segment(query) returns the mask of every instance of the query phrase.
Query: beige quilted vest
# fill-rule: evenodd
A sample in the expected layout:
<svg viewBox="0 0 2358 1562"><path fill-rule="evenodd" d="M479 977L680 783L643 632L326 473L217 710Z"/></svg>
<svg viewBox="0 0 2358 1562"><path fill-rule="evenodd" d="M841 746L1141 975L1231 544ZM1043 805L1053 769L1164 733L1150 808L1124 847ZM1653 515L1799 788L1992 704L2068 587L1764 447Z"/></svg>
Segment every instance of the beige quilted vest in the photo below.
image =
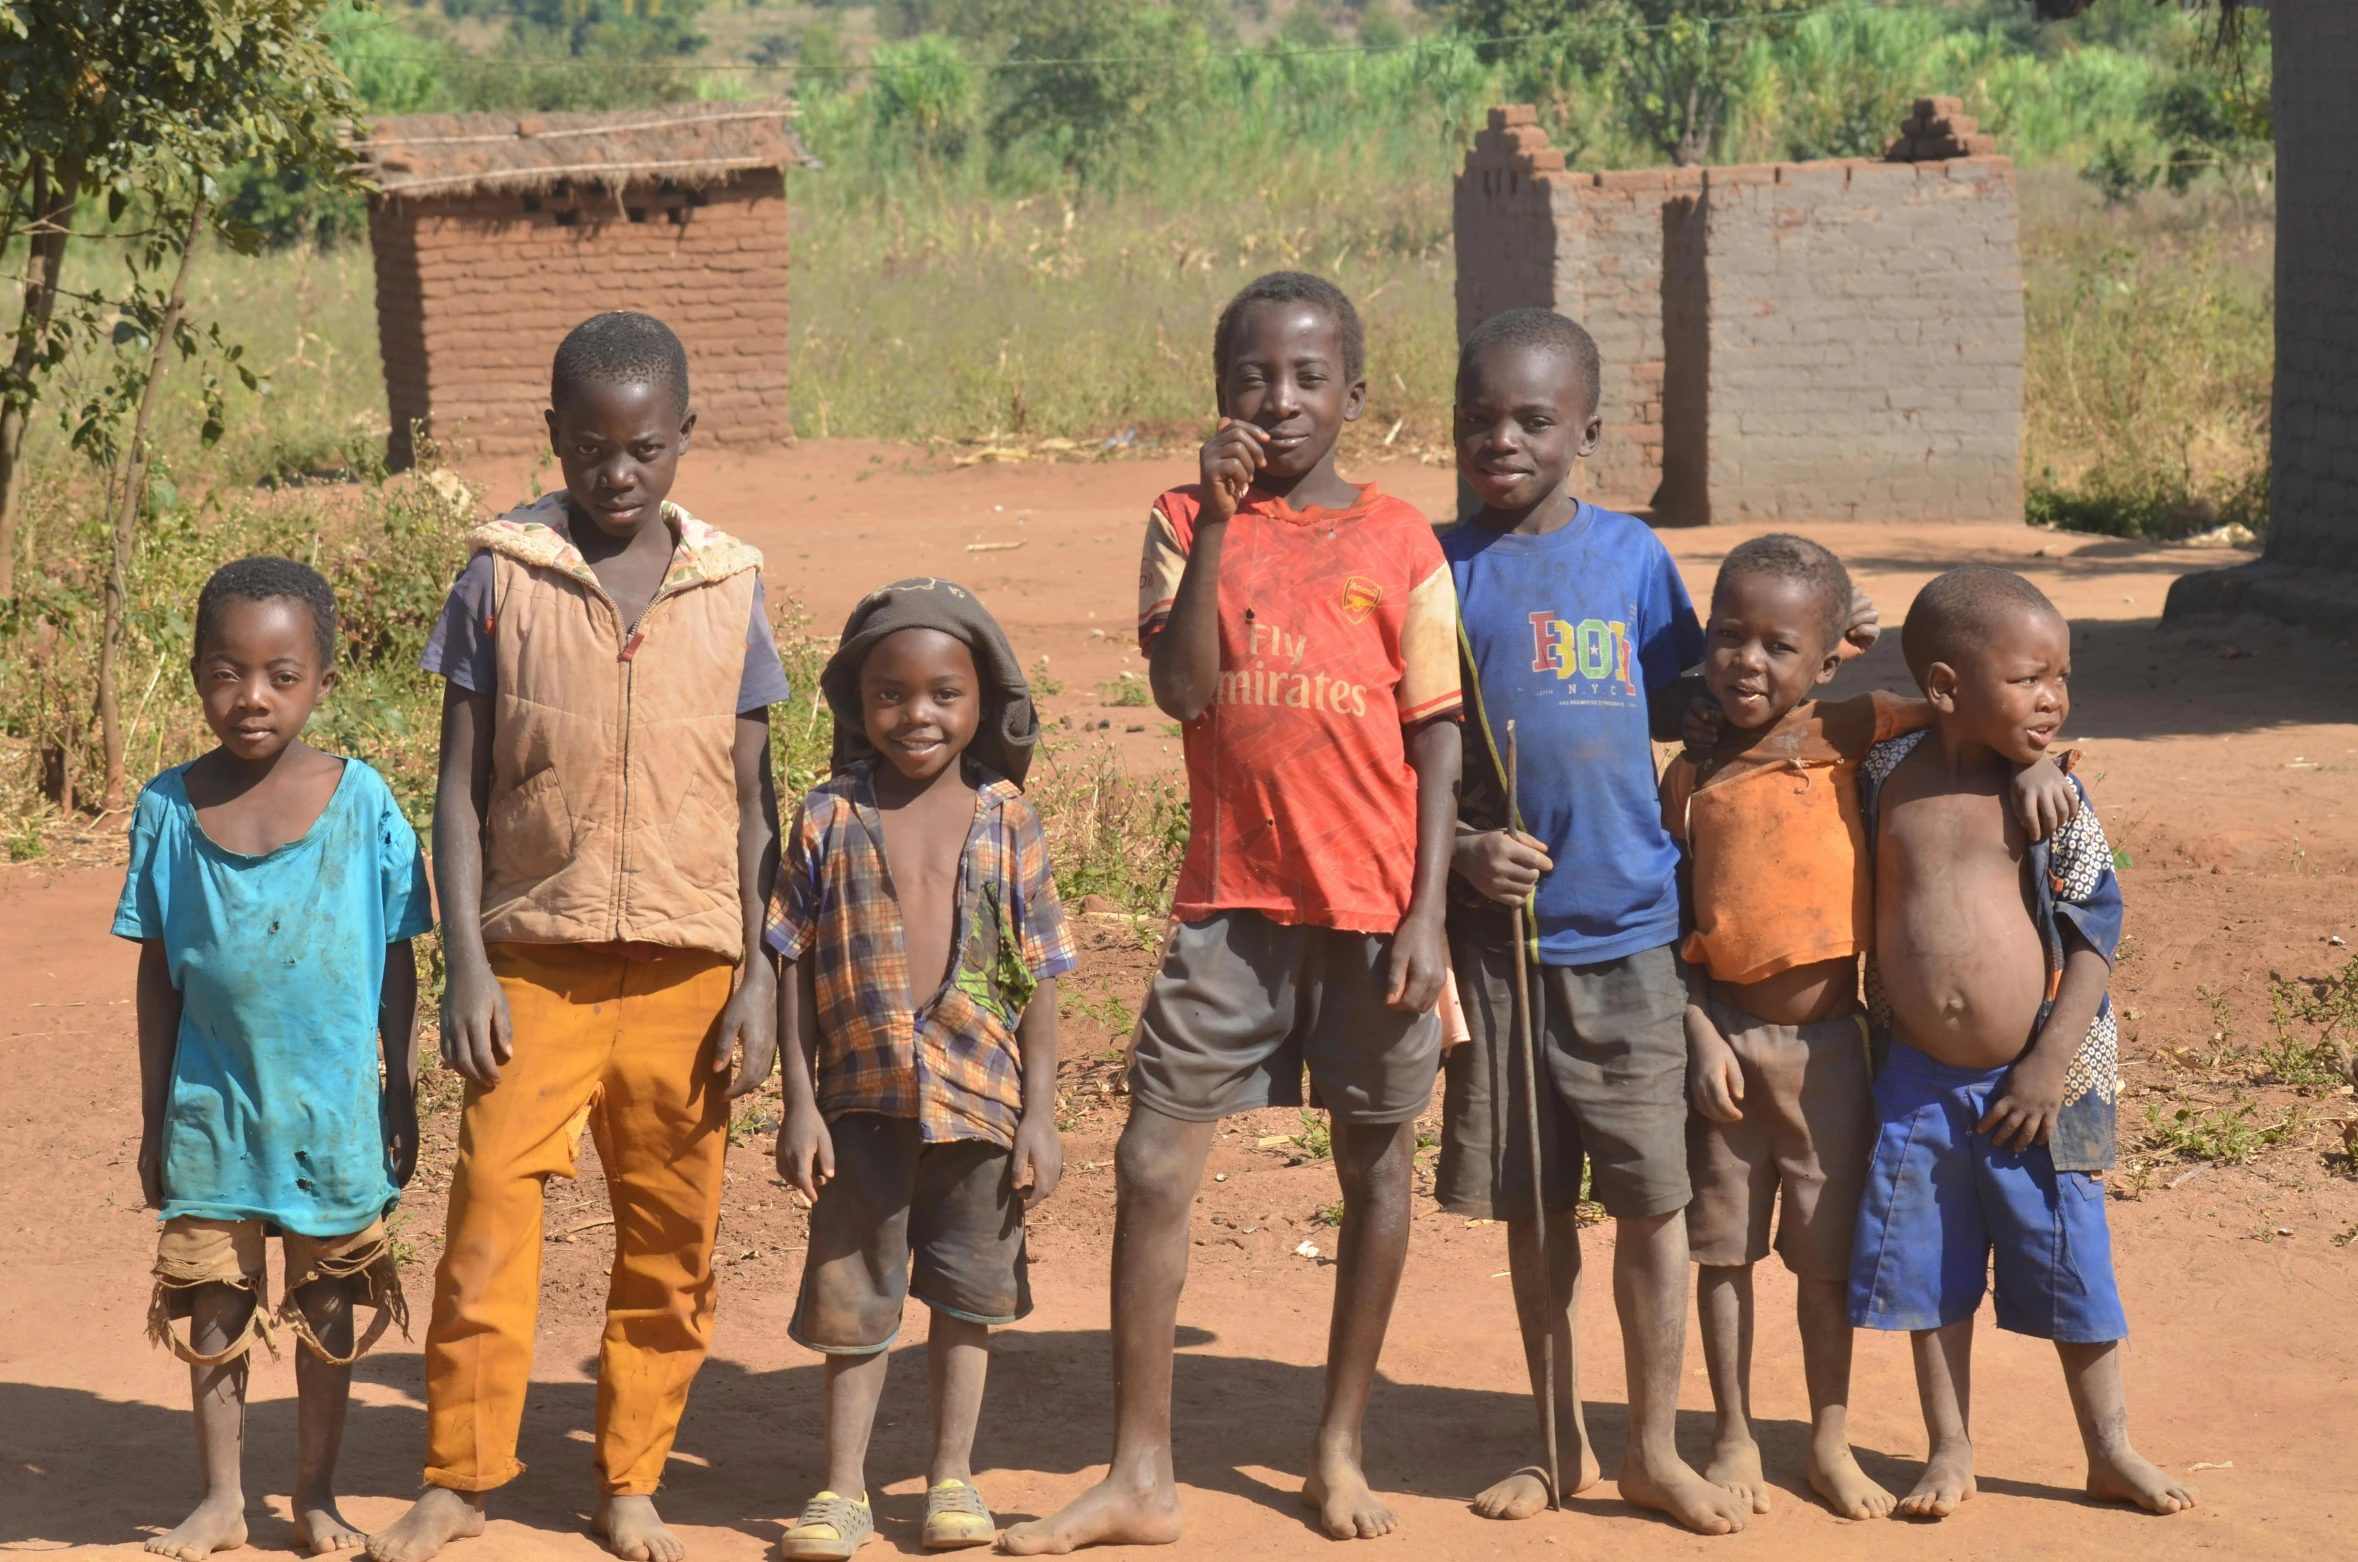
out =
<svg viewBox="0 0 2358 1562"><path fill-rule="evenodd" d="M665 580L633 631L563 531L566 497L560 492L470 532L470 551L493 553L493 628L497 666L481 921L485 942L568 943L640 942L742 956L745 942L737 850L738 810L732 757L747 630L761 561L758 551L665 504L678 543Z"/></svg>

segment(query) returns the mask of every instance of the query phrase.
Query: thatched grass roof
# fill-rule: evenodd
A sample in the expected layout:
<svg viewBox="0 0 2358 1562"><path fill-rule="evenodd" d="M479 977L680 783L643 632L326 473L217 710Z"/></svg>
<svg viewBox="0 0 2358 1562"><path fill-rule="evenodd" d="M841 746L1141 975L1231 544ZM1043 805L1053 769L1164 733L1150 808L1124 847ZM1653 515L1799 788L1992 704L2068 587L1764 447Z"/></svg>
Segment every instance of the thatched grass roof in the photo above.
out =
<svg viewBox="0 0 2358 1562"><path fill-rule="evenodd" d="M597 182L616 189L665 181L694 189L723 184L741 171L810 161L791 129L792 104L774 101L700 104L596 113L490 114L424 114L389 118L356 128L354 148L364 171L391 197L454 196L490 192L544 193L563 181Z"/></svg>

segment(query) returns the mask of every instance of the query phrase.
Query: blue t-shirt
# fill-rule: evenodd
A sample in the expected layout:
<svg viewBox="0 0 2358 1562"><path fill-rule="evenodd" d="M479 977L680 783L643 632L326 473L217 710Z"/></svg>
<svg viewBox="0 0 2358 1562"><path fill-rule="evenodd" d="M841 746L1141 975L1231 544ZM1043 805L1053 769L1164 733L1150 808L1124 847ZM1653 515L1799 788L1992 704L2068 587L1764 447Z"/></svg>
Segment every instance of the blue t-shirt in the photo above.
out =
<svg viewBox="0 0 2358 1562"><path fill-rule="evenodd" d="M160 940L183 1004L163 1133L164 1218L262 1219L302 1236L329 1237L361 1231L398 1202L381 1106L378 1017L386 947L431 929L430 898L418 840L377 771L348 758L332 798L305 836L258 857L227 851L204 836L185 788L185 765L163 772L142 790L133 818L130 865L112 931L129 940Z"/></svg>
<svg viewBox="0 0 2358 1562"><path fill-rule="evenodd" d="M1661 821L1647 697L1702 660L1701 622L1672 560L1652 530L1633 517L1582 503L1571 522L1543 536L1502 534L1468 521L1441 539L1453 572L1467 653L1490 738L1503 758L1507 719L1517 722L1520 809L1527 829L1545 844L1556 866L1537 887L1535 906L1540 960L1555 965L1599 963L1672 942L1678 937L1677 849ZM1475 687L1468 687L1469 717L1475 713Z"/></svg>

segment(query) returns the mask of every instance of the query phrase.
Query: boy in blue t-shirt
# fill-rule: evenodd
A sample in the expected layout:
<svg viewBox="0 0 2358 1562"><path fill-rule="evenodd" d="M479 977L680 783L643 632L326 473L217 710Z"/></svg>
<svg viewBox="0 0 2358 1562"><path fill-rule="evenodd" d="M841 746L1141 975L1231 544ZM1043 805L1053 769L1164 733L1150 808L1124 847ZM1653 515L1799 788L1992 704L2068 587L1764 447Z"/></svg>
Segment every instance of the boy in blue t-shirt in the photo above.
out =
<svg viewBox="0 0 2358 1562"><path fill-rule="evenodd" d="M1662 824L1652 739L1676 737L1698 685L1681 677L1703 659L1702 627L1669 553L1643 522L1578 500L1570 488L1575 465L1599 440L1597 348L1582 327L1546 309L1520 309L1496 317L1470 334L1461 351L1454 418L1459 470L1482 506L1442 539L1458 593L1466 706L1464 775L1448 919L1452 963L1472 1040L1449 1054L1438 1198L1452 1212L1507 1222L1514 1294L1535 1396L1542 1390L1542 1331L1554 1330L1565 1496L1598 1478L1578 1399L1571 1316L1580 1263L1576 1217L1585 1161L1593 1197L1617 1221L1614 1290L1624 1337L1631 1424L1619 1494L1705 1534L1741 1529L1750 1504L1688 1467L1674 1445L1687 1305L1686 987L1673 949L1680 935L1676 846ZM1552 1276L1540 1276L1523 1068L1513 1052L1515 962L1509 906L1523 903L1533 1029L1548 1087L1540 1104L1541 1174ZM1546 1472L1526 1467L1478 1495L1485 1517L1525 1518L1549 1502ZM1505 764L1509 720L1519 741L1519 817L1509 819Z"/></svg>
<svg viewBox="0 0 2358 1562"><path fill-rule="evenodd" d="M191 673L217 748L150 781L136 804L127 877L112 932L142 944L136 992L144 1117L138 1168L146 1202L162 1216L149 1333L189 1363L206 1494L194 1512L146 1549L188 1562L246 1542L241 1463L248 1353L272 1328L262 1303L266 1237L281 1235L287 1272L277 1318L298 1336L299 1468L292 1503L294 1544L306 1553L355 1548L364 1540L337 1512L333 1481L354 1360L406 1311L383 1221L413 1170L418 1138L413 1086L416 979L410 941L432 925L419 843L380 776L364 763L319 752L298 739L314 707L334 684L335 604L326 580L296 561L255 556L217 570L198 597ZM377 1318L355 1344L354 1303L375 1306Z"/></svg>

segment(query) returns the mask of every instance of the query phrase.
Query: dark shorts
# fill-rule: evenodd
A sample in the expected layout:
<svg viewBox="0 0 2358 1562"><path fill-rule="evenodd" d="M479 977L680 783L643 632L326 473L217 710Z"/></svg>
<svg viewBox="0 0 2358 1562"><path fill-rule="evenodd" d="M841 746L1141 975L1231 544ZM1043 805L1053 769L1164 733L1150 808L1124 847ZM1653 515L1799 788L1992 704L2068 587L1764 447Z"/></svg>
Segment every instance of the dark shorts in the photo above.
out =
<svg viewBox="0 0 2358 1562"><path fill-rule="evenodd" d="M1162 965L1149 989L1130 1072L1130 1091L1138 1103L1182 1121L1209 1121L1251 1109L1303 1105L1302 1074L1308 1068L1315 1103L1345 1123L1394 1124L1411 1121L1429 1109L1439 1064L1440 1024L1437 1012L1403 1013L1385 1004L1391 937L1273 921L1254 911L1228 911L1174 926Z"/></svg>
<svg viewBox="0 0 2358 1562"><path fill-rule="evenodd" d="M1010 1185L1011 1150L978 1140L925 1144L917 1121L853 1111L830 1124L836 1169L811 1211L809 1241L800 1295L788 1332L799 1344L829 1354L871 1354L888 1348L897 1335L906 1297L965 1321L991 1325L1011 1323L1031 1312L1022 1201Z"/></svg>
<svg viewBox="0 0 2358 1562"><path fill-rule="evenodd" d="M2102 1343L2124 1338L2128 1330L2113 1271L2104 1182L2090 1173L2057 1170L2048 1145L2015 1151L1997 1148L1978 1128L2008 1070L1969 1070L1946 1065L1896 1038L1872 1088L1878 1134L1857 1229L1849 1282L1849 1313L1854 1327L1924 1331L1971 1319L1994 1274L1995 1323L2007 1331L2068 1343Z"/></svg>
<svg viewBox="0 0 2358 1562"><path fill-rule="evenodd" d="M1539 1104L1541 1170L1547 1211L1569 1213L1579 1200L1585 1161L1593 1199L1615 1218L1644 1218L1684 1209L1690 1200L1686 1127L1685 986L1669 945L1592 965L1538 967L1540 1070L1547 1087ZM1435 1194L1445 1210L1472 1218L1522 1220L1534 1214L1524 1067L1513 1043L1514 950L1457 934L1451 938L1452 963L1471 1038L1448 1054L1442 1143Z"/></svg>

